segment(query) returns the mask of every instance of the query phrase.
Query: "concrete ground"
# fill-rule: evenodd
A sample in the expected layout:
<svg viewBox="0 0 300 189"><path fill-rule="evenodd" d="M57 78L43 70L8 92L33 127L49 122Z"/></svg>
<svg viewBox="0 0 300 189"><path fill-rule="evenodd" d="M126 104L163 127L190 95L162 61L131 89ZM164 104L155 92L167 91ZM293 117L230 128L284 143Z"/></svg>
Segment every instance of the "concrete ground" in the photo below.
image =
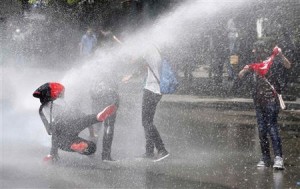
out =
<svg viewBox="0 0 300 189"><path fill-rule="evenodd" d="M129 85L120 87L121 95L121 103L118 113L112 150L112 157L118 161L111 163L102 162L100 158L102 135L102 130L99 131L98 152L92 157L83 156L79 154L60 151L60 160L54 164L47 164L42 161L43 157L49 153L50 147L50 138L46 133L37 112L39 103L34 98L31 102L31 90L23 91L25 95L12 95L1 100L1 134L0 147L1 156L0 188L6 188L258 188L276 188L280 189L291 188L299 188L300 176L300 151L299 118L298 114L280 112L279 117L280 133L282 137L284 160L286 169L282 171L276 171L271 168L257 169L256 164L260 158L260 150L254 111L250 99L224 99L193 96L171 95L164 96L157 108L155 123L170 154L168 158L160 162L155 163L149 160L143 160L137 157L144 153L144 133L141 124L141 90L136 86ZM291 107L299 107L298 101L286 103ZM20 98L27 99L22 104L18 103ZM87 138L87 132L83 131L82 136ZM29 83L24 79L24 86ZM4 86L5 91L9 91L8 87ZM43 81L39 79L34 85Z"/></svg>
<svg viewBox="0 0 300 189"><path fill-rule="evenodd" d="M88 157L73 153L60 152L61 160L53 165L43 164L42 159L49 151L49 144L42 144L48 142L46 132L30 133L26 128L33 124L41 124L35 111L22 115L12 112L8 115L4 113L3 118L3 136L1 150L1 188L296 188L300 177L300 153L299 149L300 137L288 131L281 131L283 142L284 156L286 169L282 171L275 171L271 168L261 169L256 168L256 164L260 157L259 142L255 122L255 116L253 110L235 110L181 106L170 107L166 96L162 101L158 108L155 121L167 148L171 154L169 158L157 163L135 157L144 153L144 135L137 112L138 108L134 99L123 101L129 108L124 106L120 110L117 121L113 146L113 157L119 161L112 163L105 163L100 160L101 144L100 136L98 153L93 157ZM18 117L20 124L10 125L12 117ZM4 112L11 107L4 106ZM287 120L281 119L281 125ZM20 132L25 135L20 136Z"/></svg>

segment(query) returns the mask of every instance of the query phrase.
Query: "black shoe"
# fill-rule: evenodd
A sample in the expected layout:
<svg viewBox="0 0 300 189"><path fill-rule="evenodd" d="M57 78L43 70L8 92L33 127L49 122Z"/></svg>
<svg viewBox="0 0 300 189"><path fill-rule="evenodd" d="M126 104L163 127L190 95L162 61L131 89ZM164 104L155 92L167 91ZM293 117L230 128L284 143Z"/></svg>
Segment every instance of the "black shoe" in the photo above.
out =
<svg viewBox="0 0 300 189"><path fill-rule="evenodd" d="M162 151L159 151L157 157L154 161L155 162L161 161L162 160L166 158L170 155L168 151L164 150L160 150Z"/></svg>
<svg viewBox="0 0 300 189"><path fill-rule="evenodd" d="M117 161L113 159L109 156L105 157L102 157L102 161L107 162L113 162Z"/></svg>

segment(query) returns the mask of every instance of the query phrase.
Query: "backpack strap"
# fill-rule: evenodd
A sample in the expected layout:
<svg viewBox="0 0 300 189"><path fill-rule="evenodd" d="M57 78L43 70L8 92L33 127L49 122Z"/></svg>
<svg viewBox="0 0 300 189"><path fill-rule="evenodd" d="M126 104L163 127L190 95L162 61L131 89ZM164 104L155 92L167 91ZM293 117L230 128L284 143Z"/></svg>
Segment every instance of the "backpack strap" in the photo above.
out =
<svg viewBox="0 0 300 189"><path fill-rule="evenodd" d="M278 94L274 86L268 81L266 77L263 77L264 81L270 86L272 90L275 95Z"/></svg>
<svg viewBox="0 0 300 189"><path fill-rule="evenodd" d="M286 109L286 106L283 100L282 95L277 92L275 88L267 79L267 78L264 77L264 79L270 86L273 91L273 92L277 97L281 108L284 110Z"/></svg>
<svg viewBox="0 0 300 189"><path fill-rule="evenodd" d="M147 66L153 74L159 85L160 85L160 81L156 75L151 67L148 63L146 60ZM161 52L158 47L154 44L152 44L153 46L157 51L162 58ZM162 62L161 63L162 65Z"/></svg>
<svg viewBox="0 0 300 189"><path fill-rule="evenodd" d="M150 65L147 63L147 66L150 70L154 76L160 86L160 81L154 72Z"/></svg>

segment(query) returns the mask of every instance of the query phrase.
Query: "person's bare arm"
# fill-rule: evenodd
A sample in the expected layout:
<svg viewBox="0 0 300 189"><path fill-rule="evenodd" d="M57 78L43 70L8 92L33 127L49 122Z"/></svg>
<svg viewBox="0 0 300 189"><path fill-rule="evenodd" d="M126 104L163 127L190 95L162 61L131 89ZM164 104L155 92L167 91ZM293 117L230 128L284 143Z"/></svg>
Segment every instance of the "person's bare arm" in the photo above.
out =
<svg viewBox="0 0 300 189"><path fill-rule="evenodd" d="M288 69L292 68L291 67L291 63L283 54L281 48L280 48L277 46L275 46L274 50L273 48L273 53L275 52L277 55L278 56L282 58L284 67Z"/></svg>
<svg viewBox="0 0 300 189"><path fill-rule="evenodd" d="M81 52L83 52L82 48L83 50L83 46L81 42L79 44L79 51L80 55L84 54Z"/></svg>
<svg viewBox="0 0 300 189"><path fill-rule="evenodd" d="M51 135L52 131L51 130L51 126L46 117L44 113L43 114L43 109L45 105L46 107L46 104L42 104L39 109L39 114L42 121L48 134Z"/></svg>
<svg viewBox="0 0 300 189"><path fill-rule="evenodd" d="M53 160L57 160L59 159L58 150L58 142L57 133L54 132L52 135L51 143L51 147L50 154L52 156Z"/></svg>
<svg viewBox="0 0 300 189"><path fill-rule="evenodd" d="M285 68L290 69L292 64L291 63L282 53L278 54L281 56L283 60L283 64Z"/></svg>

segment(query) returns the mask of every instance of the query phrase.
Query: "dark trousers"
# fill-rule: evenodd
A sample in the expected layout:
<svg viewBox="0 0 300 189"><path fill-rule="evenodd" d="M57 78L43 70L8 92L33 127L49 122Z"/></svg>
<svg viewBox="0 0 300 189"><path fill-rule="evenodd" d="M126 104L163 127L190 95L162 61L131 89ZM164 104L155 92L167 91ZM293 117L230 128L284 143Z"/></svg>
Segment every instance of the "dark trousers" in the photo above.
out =
<svg viewBox="0 0 300 189"><path fill-rule="evenodd" d="M145 88L143 92L142 109L142 124L144 128L146 141L146 154L150 154L154 153L154 148L155 146L158 151L165 150L163 142L157 129L153 122L156 109L158 103L162 97L161 95L152 92L146 89Z"/></svg>
<svg viewBox="0 0 300 189"><path fill-rule="evenodd" d="M256 104L256 114L258 126L259 136L261 148L262 153L264 162L265 161L269 161L270 159L270 153L268 135L270 136L272 143L274 154L275 156L279 156L282 157L282 146L278 128L277 119L279 111L279 107L276 101L271 101L263 104Z"/></svg>
<svg viewBox="0 0 300 189"><path fill-rule="evenodd" d="M95 113L100 111L106 107L114 103L117 107L119 104L119 95L116 91L112 90L102 90L93 95L92 96L92 111ZM116 117L116 113L114 114L104 121L104 129L102 147L102 156L103 158L107 158L111 156L111 150L114 133L114 128ZM100 124L102 123L97 123Z"/></svg>
<svg viewBox="0 0 300 189"><path fill-rule="evenodd" d="M78 136L80 132L81 132L88 127L98 122L96 118L96 114L86 115L81 114L77 116L72 119L70 118L66 119L67 116L59 116L58 118L53 124L54 133L52 135L52 146L56 146L62 150L67 151L74 151L70 148L72 144L81 142L92 143L91 141L88 141Z"/></svg>

